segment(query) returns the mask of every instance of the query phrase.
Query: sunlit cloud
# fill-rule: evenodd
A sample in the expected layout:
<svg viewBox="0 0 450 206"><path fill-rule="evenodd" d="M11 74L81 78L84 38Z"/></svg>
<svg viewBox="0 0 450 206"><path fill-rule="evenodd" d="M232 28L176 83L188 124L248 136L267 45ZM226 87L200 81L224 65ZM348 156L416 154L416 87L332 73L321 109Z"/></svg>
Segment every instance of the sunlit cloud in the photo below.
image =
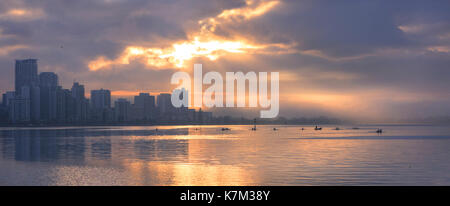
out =
<svg viewBox="0 0 450 206"><path fill-rule="evenodd" d="M23 21L27 21L39 19L45 16L45 13L40 9L27 9L17 8L15 9L11 9L3 13L0 13L0 20Z"/></svg>
<svg viewBox="0 0 450 206"><path fill-rule="evenodd" d="M225 55L227 53L243 53L249 50L261 48L261 46L248 44L238 41L216 40L205 41L203 42L198 39L200 38L196 38L192 41L187 41L173 44L172 47L163 49L157 48L150 48L130 46L126 48L119 58L112 60L107 59L104 57L100 57L95 60L90 62L89 65L90 70L94 71L116 64L129 64L133 59L137 60L138 58L142 62L150 66L158 67L171 66L179 68L183 67L185 62L186 61L196 57L205 57L211 60L215 60L221 56Z"/></svg>
<svg viewBox="0 0 450 206"><path fill-rule="evenodd" d="M238 8L226 10L222 11L219 15L199 21L199 24L202 25L202 31L207 31L214 32L217 25L221 24L227 21L235 21L239 22L241 21L250 19L259 16L263 15L281 3L278 1L267 1L257 2L253 0L246 0L246 6L242 8Z"/></svg>
<svg viewBox="0 0 450 206"><path fill-rule="evenodd" d="M13 45L11 46L6 46L0 47L0 56L4 56L9 54L14 51L22 49L28 49L29 47L25 45Z"/></svg>
<svg viewBox="0 0 450 206"><path fill-rule="evenodd" d="M316 57L328 60L329 61L337 61L335 62L344 61L348 61L355 60L367 57L377 55L373 53L371 53L363 54L351 56L337 57L328 55L323 52L319 50L315 50L307 50L299 51L300 54L305 55Z"/></svg>
<svg viewBox="0 0 450 206"><path fill-rule="evenodd" d="M421 24L416 24L418 25L401 25L397 27L397 28L406 33L417 33L423 31L425 29L425 25Z"/></svg>
<svg viewBox="0 0 450 206"><path fill-rule="evenodd" d="M431 46L433 47L428 47L427 50L434 52L449 53L450 53L450 46Z"/></svg>
<svg viewBox="0 0 450 206"><path fill-rule="evenodd" d="M248 0L245 7L221 11L219 15L199 21L200 31L188 35L189 40L177 42L166 48L150 48L138 46L127 46L117 59L109 59L101 55L88 63L88 67L92 71L103 69L107 69L115 65L126 65L135 60L154 68L165 68L169 67L180 68L187 66L186 62L194 58L202 57L213 61L229 53L243 53L247 54L258 53L270 53L279 54L283 51L289 51L294 45L274 44L260 44L251 42L242 37L229 37L225 38L214 33L216 26L231 21L242 21L263 15L279 4L279 1L260 1Z"/></svg>

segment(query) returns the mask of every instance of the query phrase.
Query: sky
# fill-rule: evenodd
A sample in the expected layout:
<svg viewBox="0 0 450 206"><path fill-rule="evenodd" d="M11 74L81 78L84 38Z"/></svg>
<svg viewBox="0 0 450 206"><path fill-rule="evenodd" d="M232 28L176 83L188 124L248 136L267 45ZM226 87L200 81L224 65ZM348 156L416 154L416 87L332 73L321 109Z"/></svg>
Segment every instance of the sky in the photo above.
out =
<svg viewBox="0 0 450 206"><path fill-rule="evenodd" d="M47 71L56 72L59 76L61 85L69 89L74 81L84 84L87 90L105 88L112 90L113 96L132 96L140 92L158 93L171 91L175 86L170 84L171 75L178 71L193 72L193 63L202 63L204 71L231 72L280 72L280 117L301 117L328 116L359 120L382 121L421 118L450 115L450 11L450 1L417 1L413 0L383 1L373 0L369 1L351 0L338 1L304 0L187 0L135 0L131 1L121 0L2 0L0 4L0 92L14 90L14 59L37 58L40 72ZM225 113L239 115L253 115L252 110L248 113L235 109Z"/></svg>

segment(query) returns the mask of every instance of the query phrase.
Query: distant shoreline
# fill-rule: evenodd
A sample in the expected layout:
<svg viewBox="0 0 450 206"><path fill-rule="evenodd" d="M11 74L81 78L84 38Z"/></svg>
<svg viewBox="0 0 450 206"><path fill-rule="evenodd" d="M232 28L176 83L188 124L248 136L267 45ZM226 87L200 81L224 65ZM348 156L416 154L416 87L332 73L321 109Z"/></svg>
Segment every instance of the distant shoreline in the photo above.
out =
<svg viewBox="0 0 450 206"><path fill-rule="evenodd" d="M33 124L0 124L0 128L15 128L13 127L22 128L36 128L59 127L87 127L94 126L92 127L103 126L113 127L134 126L210 126L233 125L254 125L251 123L222 123L200 124L193 124L195 123L190 124L182 123L178 124L174 123L166 123L150 124L146 123L138 124L113 124L110 123L106 124L47 124L43 125ZM325 125L329 126L334 125L334 126L341 125L339 126L350 125L363 127L366 126L450 126L450 123L440 123L442 124L434 123L353 123L355 124L349 123L338 124L332 123L323 123L319 124L307 123L290 124L270 123L266 123L256 124L263 126L263 125L296 126L296 125L300 126L305 125L303 126Z"/></svg>
<svg viewBox="0 0 450 206"><path fill-rule="evenodd" d="M196 124L194 123L190 124L182 123L178 124L174 123L159 123L157 124L48 124L44 125L28 124L0 124L0 128L5 127L79 127L100 126L195 126L193 125L199 126L230 125L254 125L251 123L222 123L200 124ZM262 123L256 125L312 125L310 126L315 125L317 124L289 124L269 123ZM318 124L321 125L339 125L337 124L324 123L322 124Z"/></svg>

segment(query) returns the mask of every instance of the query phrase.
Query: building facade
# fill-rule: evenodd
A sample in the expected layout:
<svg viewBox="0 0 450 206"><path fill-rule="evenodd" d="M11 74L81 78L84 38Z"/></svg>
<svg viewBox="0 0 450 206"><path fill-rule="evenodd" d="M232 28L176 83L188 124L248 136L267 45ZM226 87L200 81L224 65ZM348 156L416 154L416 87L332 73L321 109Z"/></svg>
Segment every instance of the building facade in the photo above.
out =
<svg viewBox="0 0 450 206"><path fill-rule="evenodd" d="M111 105L111 93L109 90L101 89L99 90L92 90L91 93L91 121L98 122L110 121L111 119L112 114Z"/></svg>
<svg viewBox="0 0 450 206"><path fill-rule="evenodd" d="M9 112L15 114L11 116L11 122L24 122L29 121L36 122L40 121L40 94L37 59L25 59L23 60L16 60L15 65L15 91L17 100L13 100L16 105L13 106L13 110ZM28 114L23 114L24 111ZM18 109L24 107L28 107L21 109Z"/></svg>
<svg viewBox="0 0 450 206"><path fill-rule="evenodd" d="M40 92L40 106L41 120L45 122L55 122L57 119L57 96L56 96L58 85L58 77L55 73L51 72L43 72L39 74Z"/></svg>
<svg viewBox="0 0 450 206"><path fill-rule="evenodd" d="M139 96L135 96L134 99L134 106L133 104L134 115L133 115L136 120L153 120L155 117L156 113L155 96L151 96L150 94L146 93L140 93Z"/></svg>

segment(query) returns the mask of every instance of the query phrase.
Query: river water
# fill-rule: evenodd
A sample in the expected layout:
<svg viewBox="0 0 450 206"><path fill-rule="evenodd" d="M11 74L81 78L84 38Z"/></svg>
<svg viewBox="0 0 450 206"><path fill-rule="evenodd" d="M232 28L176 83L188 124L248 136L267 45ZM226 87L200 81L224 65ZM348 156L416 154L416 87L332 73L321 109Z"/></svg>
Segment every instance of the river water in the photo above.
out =
<svg viewBox="0 0 450 206"><path fill-rule="evenodd" d="M0 185L450 185L450 126L402 126L384 125L354 126L325 126L318 132L311 126L288 125L284 126L259 126L255 132L247 125L235 125L233 126L208 126L80 127L36 128L0 128ZM379 135L375 132L377 128L383 128L383 133ZM229 127L230 131L222 131L222 127Z"/></svg>

